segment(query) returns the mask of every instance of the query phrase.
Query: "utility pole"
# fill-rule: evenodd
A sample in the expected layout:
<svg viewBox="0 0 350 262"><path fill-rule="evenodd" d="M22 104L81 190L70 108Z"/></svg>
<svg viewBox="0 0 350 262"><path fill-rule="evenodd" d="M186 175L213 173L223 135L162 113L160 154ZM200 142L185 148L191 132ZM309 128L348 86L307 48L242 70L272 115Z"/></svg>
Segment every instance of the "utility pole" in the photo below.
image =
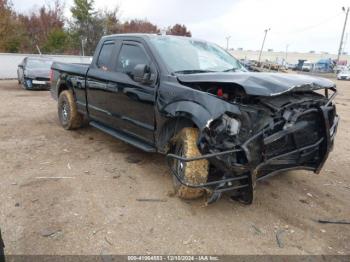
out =
<svg viewBox="0 0 350 262"><path fill-rule="evenodd" d="M347 48L348 39L349 35L349 33L346 33L345 37L345 41L344 39L343 44L342 53L344 53Z"/></svg>
<svg viewBox="0 0 350 262"><path fill-rule="evenodd" d="M87 38L82 37L81 40L82 54L82 56L85 56L85 45L87 41Z"/></svg>
<svg viewBox="0 0 350 262"><path fill-rule="evenodd" d="M259 55L258 63L259 62L260 64L261 58L261 57L264 46L266 38L267 32L271 30L270 28L266 29L263 31L265 32L261 48Z"/></svg>
<svg viewBox="0 0 350 262"><path fill-rule="evenodd" d="M229 41L231 37L232 36L228 36L224 38L226 38L226 49L228 52L229 48Z"/></svg>
<svg viewBox="0 0 350 262"><path fill-rule="evenodd" d="M82 56L85 56L84 47L84 41L85 40L81 39L81 43L82 53L81 52Z"/></svg>
<svg viewBox="0 0 350 262"><path fill-rule="evenodd" d="M41 51L38 45L36 45L36 47L38 51L39 54L42 55Z"/></svg>
<svg viewBox="0 0 350 262"><path fill-rule="evenodd" d="M337 60L337 64L339 63L340 57L342 52L343 40L346 27L349 11L350 7L347 8L347 11L344 6L343 8L342 6L342 9L345 13L345 9L346 11L346 14L344 23L341 37L340 44L338 52Z"/></svg>
<svg viewBox="0 0 350 262"><path fill-rule="evenodd" d="M288 53L289 44L286 45L285 58L285 63L287 63L287 59Z"/></svg>

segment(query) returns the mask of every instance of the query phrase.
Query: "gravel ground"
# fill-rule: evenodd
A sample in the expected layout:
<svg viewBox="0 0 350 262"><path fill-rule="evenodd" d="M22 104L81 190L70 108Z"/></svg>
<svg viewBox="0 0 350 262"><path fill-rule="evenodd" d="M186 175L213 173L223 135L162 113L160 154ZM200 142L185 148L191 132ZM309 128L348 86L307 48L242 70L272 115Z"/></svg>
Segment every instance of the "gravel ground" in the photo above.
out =
<svg viewBox="0 0 350 262"><path fill-rule="evenodd" d="M171 178L163 156L143 152L111 137L91 127L87 127L76 131L65 131L59 125L55 102L47 91L25 91L14 81L0 81L0 225L8 254L214 254L350 254L350 225L318 224L315 219L350 219L350 138L350 82L338 81L339 95L336 99L341 120L334 149L320 175L302 171L288 172L257 184L255 204L245 206L224 197L217 203L205 208L203 199L191 202L181 201L173 195ZM143 202L138 199L160 199L155 202Z"/></svg>

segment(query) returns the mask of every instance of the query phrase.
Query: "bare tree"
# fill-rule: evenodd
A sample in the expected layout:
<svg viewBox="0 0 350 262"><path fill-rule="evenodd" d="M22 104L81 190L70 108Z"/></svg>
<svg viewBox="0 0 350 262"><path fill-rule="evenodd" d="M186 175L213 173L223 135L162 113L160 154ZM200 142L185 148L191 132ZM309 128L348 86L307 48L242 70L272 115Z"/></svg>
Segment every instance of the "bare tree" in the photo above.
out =
<svg viewBox="0 0 350 262"><path fill-rule="evenodd" d="M190 31L188 31L186 26L184 25L176 24L173 26L168 28L167 33L169 35L173 35L184 36L191 37L192 35Z"/></svg>

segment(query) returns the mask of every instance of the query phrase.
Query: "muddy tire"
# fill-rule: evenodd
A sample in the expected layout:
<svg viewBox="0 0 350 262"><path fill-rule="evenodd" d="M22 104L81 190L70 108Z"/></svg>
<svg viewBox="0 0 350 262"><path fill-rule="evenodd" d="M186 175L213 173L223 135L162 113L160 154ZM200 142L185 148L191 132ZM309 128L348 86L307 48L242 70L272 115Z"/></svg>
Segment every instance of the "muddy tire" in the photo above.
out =
<svg viewBox="0 0 350 262"><path fill-rule="evenodd" d="M81 127L83 123L83 118L82 114L78 113L77 108L72 91L68 90L64 90L59 96L58 103L58 115L61 125L67 130L71 130L76 129Z"/></svg>
<svg viewBox="0 0 350 262"><path fill-rule="evenodd" d="M182 162L175 160L173 164L173 167L177 172L186 182L192 184L196 184L205 183L208 178L209 163L207 160L203 160L188 162ZM184 128L177 134L174 140L174 153L183 156L181 157L189 158L201 156L201 154L197 146L198 134L199 134L198 129L194 128ZM175 176L173 175L174 188L176 193L179 198L188 200L193 199L199 198L204 194L204 190L200 189L187 187L181 184Z"/></svg>

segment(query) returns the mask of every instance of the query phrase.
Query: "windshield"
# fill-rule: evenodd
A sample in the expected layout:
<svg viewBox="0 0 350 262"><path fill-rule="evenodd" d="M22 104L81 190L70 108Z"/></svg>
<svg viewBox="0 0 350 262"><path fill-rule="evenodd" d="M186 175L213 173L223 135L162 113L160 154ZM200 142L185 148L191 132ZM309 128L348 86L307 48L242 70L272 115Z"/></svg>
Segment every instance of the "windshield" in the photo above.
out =
<svg viewBox="0 0 350 262"><path fill-rule="evenodd" d="M28 59L27 61L27 65L28 69L50 69L52 64L52 61L46 60L32 59Z"/></svg>
<svg viewBox="0 0 350 262"><path fill-rule="evenodd" d="M228 53L217 45L206 42L191 39L193 38L160 36L151 38L151 42L155 47L164 61L173 73L189 73L212 72L232 71L239 70L244 70L240 63Z"/></svg>

